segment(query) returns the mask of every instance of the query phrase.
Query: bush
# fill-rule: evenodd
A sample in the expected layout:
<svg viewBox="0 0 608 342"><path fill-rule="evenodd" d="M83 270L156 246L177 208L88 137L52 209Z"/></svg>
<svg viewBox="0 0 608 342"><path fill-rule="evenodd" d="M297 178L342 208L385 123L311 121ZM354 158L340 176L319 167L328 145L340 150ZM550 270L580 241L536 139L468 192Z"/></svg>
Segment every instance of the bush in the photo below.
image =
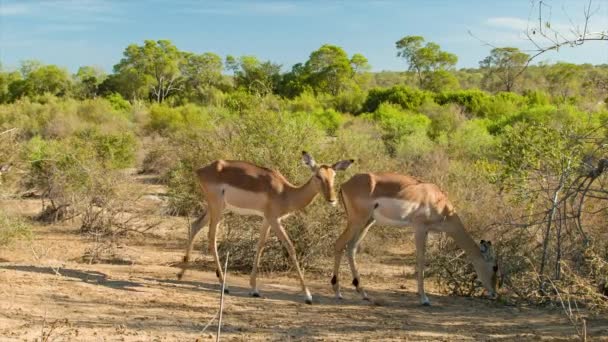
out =
<svg viewBox="0 0 608 342"><path fill-rule="evenodd" d="M426 115L431 121L429 128L429 136L434 139L436 139L443 134L448 134L454 132L465 120L465 118L457 107L451 104L445 106L441 106L433 102L427 102L420 107L420 112Z"/></svg>
<svg viewBox="0 0 608 342"><path fill-rule="evenodd" d="M450 135L449 144L450 154L457 157L469 158L473 160L492 156L497 144L497 139L491 135L487 128L487 120L473 119L474 120L467 121Z"/></svg>
<svg viewBox="0 0 608 342"><path fill-rule="evenodd" d="M387 89L381 88L377 88L370 90L366 99L362 106L362 112L375 112L382 103L388 103L398 105L405 110L415 111L425 102L432 100L430 93L418 89L402 86L396 86Z"/></svg>
<svg viewBox="0 0 608 342"><path fill-rule="evenodd" d="M165 105L155 104L150 107L150 120L148 124L148 130L152 132L157 132L165 135L179 131L203 129L209 127L211 119L209 115L202 107L191 104L172 108Z"/></svg>
<svg viewBox="0 0 608 342"><path fill-rule="evenodd" d="M352 90L350 91L341 93L332 98L331 105L334 109L342 113L357 114L361 112L364 103L366 99L366 95L363 91L357 90Z"/></svg>
<svg viewBox="0 0 608 342"><path fill-rule="evenodd" d="M25 147L23 159L29 162L28 171L24 180L25 185L42 191L43 201L50 201L39 218L44 221L56 221L75 213L75 208L82 203L82 199L89 195L100 196L100 190L94 186L104 177L111 177L115 170L131 165L134 158L134 138L130 133L118 134L104 134L94 131L84 131L72 137L60 140L45 140L39 137L32 138ZM92 191L92 187L98 190Z"/></svg>
<svg viewBox="0 0 608 342"><path fill-rule="evenodd" d="M401 139L416 132L423 132L426 134L432 121L425 115L402 111L400 107L390 104L381 104L374 113L364 115L364 117L378 123L385 133L383 139L390 154L393 155L401 141Z"/></svg>
<svg viewBox="0 0 608 342"><path fill-rule="evenodd" d="M304 92L291 100L289 100L287 106L290 111L295 112L311 112L324 109L322 105L315 96L312 92Z"/></svg>
<svg viewBox="0 0 608 342"><path fill-rule="evenodd" d="M325 110L317 110L309 114L301 113L294 113L293 115L298 115L304 117L308 116L322 129L329 135L334 135L344 120L343 116L339 113L332 109Z"/></svg>
<svg viewBox="0 0 608 342"><path fill-rule="evenodd" d="M131 110L131 106L129 102L122 97L119 93L112 93L105 97L114 110L118 111L127 112Z"/></svg>
<svg viewBox="0 0 608 342"><path fill-rule="evenodd" d="M0 211L0 247L6 246L16 239L23 238L29 238L31 235L31 226L23 220L16 218L11 217L1 210Z"/></svg>
<svg viewBox="0 0 608 342"><path fill-rule="evenodd" d="M475 116L482 116L481 112L484 104L487 102L490 95L483 91L476 89L470 90L448 91L436 94L434 98L435 102L441 105L454 104L461 106L468 114Z"/></svg>
<svg viewBox="0 0 608 342"><path fill-rule="evenodd" d="M0 105L0 127L5 128L19 127L21 136L30 137L39 135L45 138L59 139L68 137L78 131L89 128L102 128L104 132L122 132L129 130L131 126L128 113L115 111L107 100L101 98L82 101L78 101L71 99L59 99L49 95L43 103L33 102L26 98L11 104Z"/></svg>

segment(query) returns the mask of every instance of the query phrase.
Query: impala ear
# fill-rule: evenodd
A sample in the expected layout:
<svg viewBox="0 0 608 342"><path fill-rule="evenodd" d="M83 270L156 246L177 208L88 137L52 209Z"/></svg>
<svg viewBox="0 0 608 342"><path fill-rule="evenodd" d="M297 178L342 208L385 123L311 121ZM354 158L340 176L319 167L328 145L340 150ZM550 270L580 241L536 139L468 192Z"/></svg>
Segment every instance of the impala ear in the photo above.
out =
<svg viewBox="0 0 608 342"><path fill-rule="evenodd" d="M337 171L346 170L353 162L354 164L354 159L351 159L347 160L343 160L336 163L332 165L332 168Z"/></svg>
<svg viewBox="0 0 608 342"><path fill-rule="evenodd" d="M316 167L316 163L313 157L305 151L302 151L302 159L303 163L309 167L312 171L315 171Z"/></svg>

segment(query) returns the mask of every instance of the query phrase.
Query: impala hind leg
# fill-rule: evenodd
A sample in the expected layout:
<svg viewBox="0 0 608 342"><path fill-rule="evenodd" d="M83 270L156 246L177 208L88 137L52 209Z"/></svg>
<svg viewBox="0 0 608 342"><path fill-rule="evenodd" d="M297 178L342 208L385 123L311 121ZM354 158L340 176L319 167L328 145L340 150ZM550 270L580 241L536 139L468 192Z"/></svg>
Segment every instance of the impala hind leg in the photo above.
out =
<svg viewBox="0 0 608 342"><path fill-rule="evenodd" d="M305 304L312 304L312 297L310 292L305 283L303 274L298 263L295 249L292 243L284 229L278 220L271 220L270 224L273 230L288 251L290 257L296 269L301 284L302 290L305 294Z"/></svg>
<svg viewBox="0 0 608 342"><path fill-rule="evenodd" d="M361 285L360 276L357 266L356 261L356 255L358 247L361 241L362 241L372 225L373 225L374 221L373 219L369 219L365 224L362 229L359 230L347 244L347 251L348 259L353 279L352 283L355 287L357 292L361 295L364 300L369 300L368 296L366 292Z"/></svg>
<svg viewBox="0 0 608 342"><path fill-rule="evenodd" d="M270 225L265 220L260 228L259 235L259 239L257 247L256 255L255 255L251 274L250 278L251 294L254 297L260 297L259 291L257 285L257 272L259 267L259 263L263 253L268 234L270 229Z"/></svg>
<svg viewBox="0 0 608 342"><path fill-rule="evenodd" d="M192 251L195 239L197 235L209 222L209 216L207 213L203 213L199 218L192 223L190 228L188 241L185 254L183 258L183 264L180 271L177 275L178 280L181 280L185 273L187 264L190 260L190 255Z"/></svg>
<svg viewBox="0 0 608 342"><path fill-rule="evenodd" d="M420 297L420 303L425 306L429 306L430 302L428 298L425 293L424 286L424 277L425 259L426 243L428 234L428 230L423 227L415 227L415 239L416 251L417 271L418 293Z"/></svg>
<svg viewBox="0 0 608 342"><path fill-rule="evenodd" d="M220 284L224 283L225 277L220 262L217 249L217 229L221 220L221 213L223 209L215 209L210 212L211 213L209 228L209 243L208 248L214 259L216 266L216 275L220 283ZM224 293L230 293L227 284L224 289Z"/></svg>

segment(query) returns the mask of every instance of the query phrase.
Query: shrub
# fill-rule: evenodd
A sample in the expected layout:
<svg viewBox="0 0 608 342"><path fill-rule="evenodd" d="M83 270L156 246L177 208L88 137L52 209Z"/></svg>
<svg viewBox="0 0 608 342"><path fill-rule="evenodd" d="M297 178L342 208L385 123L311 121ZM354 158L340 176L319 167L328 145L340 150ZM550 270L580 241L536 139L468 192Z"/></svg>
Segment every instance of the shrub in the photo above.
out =
<svg viewBox="0 0 608 342"><path fill-rule="evenodd" d="M306 116L310 116L318 126L324 130L329 135L334 135L344 120L341 114L332 109L328 109L326 110L317 110L309 114L301 113L294 113L294 115Z"/></svg>
<svg viewBox="0 0 608 342"><path fill-rule="evenodd" d="M131 110L131 106L129 102L122 97L119 93L112 93L106 96L107 100L110 104L113 109L117 111L127 112Z"/></svg>
<svg viewBox="0 0 608 342"><path fill-rule="evenodd" d="M290 111L295 112L311 112L319 110L323 108L322 104L321 104L312 92L304 92L293 99L288 101L287 107Z"/></svg>
<svg viewBox="0 0 608 342"><path fill-rule="evenodd" d="M481 116L481 112L483 105L487 102L490 95L483 91L476 89L470 90L448 91L436 94L434 98L435 102L441 105L451 104L450 103L458 105L464 108L465 112L475 116Z"/></svg>
<svg viewBox="0 0 608 342"><path fill-rule="evenodd" d="M150 108L150 120L148 124L148 129L153 132L157 132L165 135L182 130L190 130L203 129L209 126L210 120L211 120L209 115L202 107L191 104L172 108L165 105L154 104Z"/></svg>
<svg viewBox="0 0 608 342"><path fill-rule="evenodd" d="M31 236L31 226L23 220L9 216L4 211L0 210L0 247L6 246L16 239L23 238L27 238Z"/></svg>
<svg viewBox="0 0 608 342"><path fill-rule="evenodd" d="M414 111L418 109L422 104L432 99L430 93L414 88L402 86L396 86L387 89L377 88L370 90L365 101L362 106L362 112L373 112L377 110L382 103L388 103L400 106L402 109Z"/></svg>
<svg viewBox="0 0 608 342"><path fill-rule="evenodd" d="M43 201L50 201L49 205L45 207L40 219L44 221L54 221L64 218L70 213L75 214L76 206L82 204L82 198L89 195L96 196L101 196L99 190L92 191L99 177L110 177L117 169L131 165L134 158L134 138L130 133L118 134L103 134L90 130L81 132L73 137L60 140L44 140L40 137L36 137L30 140L25 147L23 159L29 162L28 170L24 182L28 186L41 190L43 195Z"/></svg>
<svg viewBox="0 0 608 342"><path fill-rule="evenodd" d="M352 90L350 91L341 93L332 98L331 105L334 109L342 113L357 114L361 112L364 103L366 99L366 95L363 91L359 90Z"/></svg>
<svg viewBox="0 0 608 342"><path fill-rule="evenodd" d="M477 159L492 156L496 147L497 139L491 135L487 128L487 120L474 119L473 120L467 121L450 135L449 144L450 151L453 156Z"/></svg>
<svg viewBox="0 0 608 342"><path fill-rule="evenodd" d="M426 133L431 123L430 119L424 115L407 112L402 111L398 106L390 104L381 104L374 113L364 115L364 117L372 120L378 123L385 133L383 139L390 153L394 155L397 147L400 143L402 138L419 131Z"/></svg>
<svg viewBox="0 0 608 342"><path fill-rule="evenodd" d="M429 128L429 136L434 139L436 139L441 135L450 133L454 131L466 120L460 111L455 105L451 104L445 106L441 106L433 102L427 102L420 107L420 112L426 115L431 121Z"/></svg>

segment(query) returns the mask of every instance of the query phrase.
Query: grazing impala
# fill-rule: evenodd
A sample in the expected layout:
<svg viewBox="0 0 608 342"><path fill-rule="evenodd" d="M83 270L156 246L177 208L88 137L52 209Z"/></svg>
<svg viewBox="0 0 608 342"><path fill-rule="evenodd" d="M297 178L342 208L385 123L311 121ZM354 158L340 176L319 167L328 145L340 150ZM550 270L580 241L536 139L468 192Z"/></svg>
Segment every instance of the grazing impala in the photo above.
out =
<svg viewBox="0 0 608 342"><path fill-rule="evenodd" d="M229 161L219 160L197 170L197 177L208 204L208 210L192 224L184 262L188 262L196 235L205 225L209 224L209 250L213 255L216 265L216 273L221 283L224 278L217 252L216 231L225 209L244 215L255 215L263 217L256 254L254 258L250 281L252 297L260 297L256 279L258 266L270 228L272 229L285 246L296 269L307 304L312 304L312 297L306 285L296 257L296 253L293 245L281 224L281 219L291 213L308 205L319 192L332 205L336 205L337 201L334 189L334 178L337 171L347 169L354 160L344 160L331 165L317 165L312 157L307 152L302 152L302 160L311 170L313 175L306 184L299 187L292 185L277 171L264 168L242 161ZM183 277L185 270L185 264L178 275L178 280Z"/></svg>
<svg viewBox="0 0 608 342"><path fill-rule="evenodd" d="M465 230L461 221L447 197L435 184L425 183L408 176L391 173L368 173L355 175L342 185L340 194L347 216L347 227L335 242L335 260L333 277L331 281L337 298L342 298L338 279L341 258L346 247L349 263L353 277L353 284L364 299L368 299L366 292L362 289L355 258L358 245L375 222L383 225L396 226L413 226L415 230L415 242L417 254L417 270L418 292L422 305L431 305L424 291L424 272L426 240L429 231L444 232L453 239L460 248L464 250L475 269L479 279L492 298L496 297L497 274L498 269L491 244L491 242L482 240L479 247Z"/></svg>

